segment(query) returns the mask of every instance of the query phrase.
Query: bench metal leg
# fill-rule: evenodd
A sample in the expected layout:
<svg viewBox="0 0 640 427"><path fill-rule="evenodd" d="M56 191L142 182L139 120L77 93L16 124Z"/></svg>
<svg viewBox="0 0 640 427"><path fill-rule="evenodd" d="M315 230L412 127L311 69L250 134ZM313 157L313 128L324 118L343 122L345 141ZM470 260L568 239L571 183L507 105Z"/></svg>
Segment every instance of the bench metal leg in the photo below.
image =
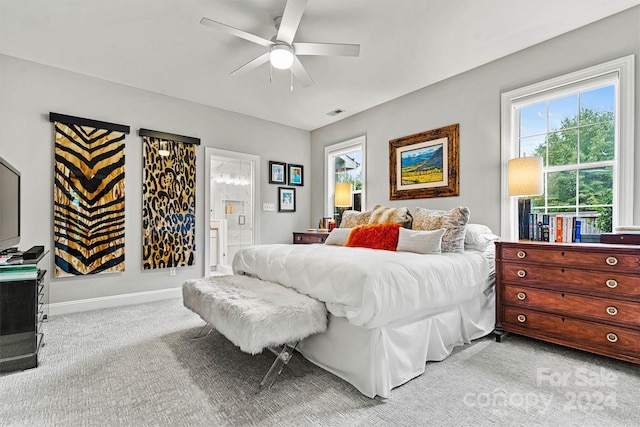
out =
<svg viewBox="0 0 640 427"><path fill-rule="evenodd" d="M281 350L279 351L270 347L268 349L277 356L275 360L260 384L257 392L261 391L266 386L270 389L282 371L283 367L289 362L298 343L297 341L294 345L285 344Z"/></svg>
<svg viewBox="0 0 640 427"><path fill-rule="evenodd" d="M206 323L198 333L195 337L189 338L192 340L194 340L204 338L210 335L214 329L210 324ZM210 328L208 332L205 335L204 332L206 328Z"/></svg>

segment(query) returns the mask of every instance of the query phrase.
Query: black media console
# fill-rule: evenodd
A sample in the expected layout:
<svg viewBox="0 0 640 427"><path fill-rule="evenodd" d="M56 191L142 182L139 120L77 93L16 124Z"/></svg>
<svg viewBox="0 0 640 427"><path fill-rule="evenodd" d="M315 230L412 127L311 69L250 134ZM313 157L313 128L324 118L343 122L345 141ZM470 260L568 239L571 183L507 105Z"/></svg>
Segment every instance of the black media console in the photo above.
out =
<svg viewBox="0 0 640 427"><path fill-rule="evenodd" d="M42 251L38 257L33 259L24 259L18 263L4 264L0 265L0 372L7 372L38 367L38 354L43 342L42 324L44 317L43 307L45 270L38 269L37 265L47 252Z"/></svg>

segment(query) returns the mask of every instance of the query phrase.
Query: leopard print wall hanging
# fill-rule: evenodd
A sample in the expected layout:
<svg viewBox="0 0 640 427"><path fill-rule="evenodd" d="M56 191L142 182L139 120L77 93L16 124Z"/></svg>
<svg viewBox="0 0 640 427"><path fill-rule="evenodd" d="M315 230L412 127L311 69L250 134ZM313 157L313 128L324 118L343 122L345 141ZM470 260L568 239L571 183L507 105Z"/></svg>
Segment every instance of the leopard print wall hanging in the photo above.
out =
<svg viewBox="0 0 640 427"><path fill-rule="evenodd" d="M150 136L143 136L143 204L142 208L143 256L142 263L144 269L152 269L195 265L195 238L196 153L194 145Z"/></svg>

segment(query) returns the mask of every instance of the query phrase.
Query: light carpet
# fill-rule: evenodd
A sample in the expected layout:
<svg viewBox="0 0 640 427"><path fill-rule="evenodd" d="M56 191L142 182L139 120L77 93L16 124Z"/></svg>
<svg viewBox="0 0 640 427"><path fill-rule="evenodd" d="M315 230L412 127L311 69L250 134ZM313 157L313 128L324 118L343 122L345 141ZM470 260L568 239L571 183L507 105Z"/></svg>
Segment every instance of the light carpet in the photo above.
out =
<svg viewBox="0 0 640 427"><path fill-rule="evenodd" d="M0 425L51 426L126 426L329 425L343 426L422 425L551 425L555 426L636 425L640 424L640 407L637 402L640 379L639 366L517 336L509 336L500 344L487 337L459 349L443 362L428 363L425 374L392 391L392 398L384 400L364 397L349 384L310 363L299 354L295 356L272 388L255 395L254 391L274 359L270 351L254 356L243 353L216 331L204 338L194 339L203 324L199 317L182 306L182 301L174 299L138 305L51 317L44 325L45 343L38 368L0 376Z"/></svg>

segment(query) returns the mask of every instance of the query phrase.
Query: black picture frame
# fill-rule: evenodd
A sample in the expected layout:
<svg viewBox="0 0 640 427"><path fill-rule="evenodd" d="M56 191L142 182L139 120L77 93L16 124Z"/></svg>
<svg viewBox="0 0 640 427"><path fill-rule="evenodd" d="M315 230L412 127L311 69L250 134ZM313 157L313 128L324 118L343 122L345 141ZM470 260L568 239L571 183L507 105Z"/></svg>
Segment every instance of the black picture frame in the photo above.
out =
<svg viewBox="0 0 640 427"><path fill-rule="evenodd" d="M278 187L278 212L296 212L296 189L287 187Z"/></svg>
<svg viewBox="0 0 640 427"><path fill-rule="evenodd" d="M293 164L288 164L287 170L288 180L288 186L303 186L304 184L303 177L304 173L304 169L303 165Z"/></svg>
<svg viewBox="0 0 640 427"><path fill-rule="evenodd" d="M269 161L269 183L274 184L287 184L287 170L285 162Z"/></svg>

